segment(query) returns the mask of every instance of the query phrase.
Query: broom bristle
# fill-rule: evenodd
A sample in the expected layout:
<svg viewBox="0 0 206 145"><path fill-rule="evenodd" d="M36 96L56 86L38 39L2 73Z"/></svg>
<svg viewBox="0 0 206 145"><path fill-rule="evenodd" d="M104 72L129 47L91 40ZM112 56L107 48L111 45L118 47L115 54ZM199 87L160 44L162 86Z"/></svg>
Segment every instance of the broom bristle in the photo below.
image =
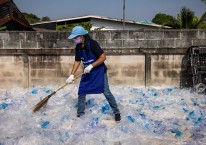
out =
<svg viewBox="0 0 206 145"><path fill-rule="evenodd" d="M36 104L34 110L33 108L33 113L34 113L44 106L46 104L50 97L50 95L46 97L38 103Z"/></svg>
<svg viewBox="0 0 206 145"><path fill-rule="evenodd" d="M36 103L34 110L33 108L33 113L35 113L37 111L46 104L50 97L56 93L56 92L60 90L66 86L67 86L67 83L65 84L55 91L53 92L42 100L37 104ZM85 73L82 73L75 78L76 79L84 74Z"/></svg>

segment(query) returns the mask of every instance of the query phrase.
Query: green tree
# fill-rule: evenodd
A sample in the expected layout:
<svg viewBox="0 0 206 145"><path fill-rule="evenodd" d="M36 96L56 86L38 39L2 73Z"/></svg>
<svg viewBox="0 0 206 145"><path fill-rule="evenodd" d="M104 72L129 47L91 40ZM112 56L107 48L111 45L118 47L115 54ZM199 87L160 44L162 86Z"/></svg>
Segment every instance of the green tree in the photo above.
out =
<svg viewBox="0 0 206 145"><path fill-rule="evenodd" d="M200 29L205 27L206 23L205 24L206 17L206 13L204 13L201 17L201 18L196 17L194 12L192 12L189 8L183 7L180 11L180 12L177 17L176 24L175 22L174 28L183 29Z"/></svg>
<svg viewBox="0 0 206 145"><path fill-rule="evenodd" d="M194 11L193 13L189 8L183 7L177 17L177 23L179 24L179 28L192 29L194 27L194 23L193 19L195 19Z"/></svg>
<svg viewBox="0 0 206 145"><path fill-rule="evenodd" d="M206 0L201 0L204 4L205 3L206 6Z"/></svg>
<svg viewBox="0 0 206 145"><path fill-rule="evenodd" d="M161 13L157 13L159 14L156 14L154 18L153 17L152 22L157 24L162 25L170 24L175 22L175 18L169 15Z"/></svg>
<svg viewBox="0 0 206 145"><path fill-rule="evenodd" d="M0 24L0 31L4 31L8 29L7 28L6 26L1 26Z"/></svg>
<svg viewBox="0 0 206 145"><path fill-rule="evenodd" d="M85 29L89 31L92 27L92 24L89 22L81 22L83 23L79 23L64 25L58 25L56 28L56 30L63 31L61 30L66 30L70 31L74 28L73 27L77 26L81 26L85 28Z"/></svg>
<svg viewBox="0 0 206 145"><path fill-rule="evenodd" d="M23 13L23 14L27 21L31 24L43 21L50 21L50 18L47 16L40 18L34 14L30 13L31 14L25 13Z"/></svg>
<svg viewBox="0 0 206 145"><path fill-rule="evenodd" d="M92 27L92 24L89 22L81 22L83 23L79 23L71 24L67 25L67 28L70 32L73 28L73 27L77 26L81 26L85 28L85 29L89 31Z"/></svg>
<svg viewBox="0 0 206 145"><path fill-rule="evenodd" d="M39 22L42 20L34 14L30 13L31 14L25 13L23 13L23 14L26 19L30 24Z"/></svg>
<svg viewBox="0 0 206 145"><path fill-rule="evenodd" d="M42 17L41 21L50 21L50 19L47 15L46 17Z"/></svg>
<svg viewBox="0 0 206 145"><path fill-rule="evenodd" d="M161 21L158 23L156 24L160 24L165 26L169 26L175 29L206 29L206 12L199 18L194 15L196 14L189 9L190 8L182 7L182 10L181 8L179 15L178 13L177 18L173 18L173 21L171 18L170 20L166 19L165 20L165 21ZM163 19L164 17L162 19L163 20L165 19Z"/></svg>
<svg viewBox="0 0 206 145"><path fill-rule="evenodd" d="M100 27L93 29L97 31L104 29L106 27L102 26Z"/></svg>

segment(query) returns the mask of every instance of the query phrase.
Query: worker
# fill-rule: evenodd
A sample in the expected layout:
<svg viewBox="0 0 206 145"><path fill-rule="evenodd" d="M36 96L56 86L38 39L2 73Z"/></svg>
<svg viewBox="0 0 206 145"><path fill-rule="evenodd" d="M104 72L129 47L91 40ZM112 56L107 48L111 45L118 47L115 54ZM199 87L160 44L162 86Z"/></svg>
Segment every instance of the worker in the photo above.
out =
<svg viewBox="0 0 206 145"><path fill-rule="evenodd" d="M84 68L84 74L82 75L79 87L78 94L78 102L77 117L81 117L84 113L85 107L86 94L98 94L103 93L107 100L114 113L115 121L120 121L121 119L120 110L119 112L118 106L114 97L110 90L108 82L107 72L107 68L104 62L106 60L106 56L104 52L99 45L98 42L90 38L90 37L87 30L86 30L81 26L75 26L72 30L72 31L68 39L73 39L76 45L75 50L75 59L72 70L70 75L66 81L66 83L71 84L74 80L74 75L80 65L81 62L83 62Z"/></svg>

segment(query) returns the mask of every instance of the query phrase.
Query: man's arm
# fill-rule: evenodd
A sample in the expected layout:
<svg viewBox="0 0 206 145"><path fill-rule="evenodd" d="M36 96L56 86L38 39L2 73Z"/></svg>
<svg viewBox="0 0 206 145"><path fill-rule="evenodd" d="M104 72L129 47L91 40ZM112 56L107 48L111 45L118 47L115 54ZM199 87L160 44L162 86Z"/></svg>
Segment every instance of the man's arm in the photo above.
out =
<svg viewBox="0 0 206 145"><path fill-rule="evenodd" d="M75 61L73 65L72 72L71 70L71 75L74 75L78 68L81 62L82 61Z"/></svg>
<svg viewBox="0 0 206 145"><path fill-rule="evenodd" d="M106 60L106 56L104 52L103 54L101 54L97 60L92 64L93 67L97 66L104 62Z"/></svg>

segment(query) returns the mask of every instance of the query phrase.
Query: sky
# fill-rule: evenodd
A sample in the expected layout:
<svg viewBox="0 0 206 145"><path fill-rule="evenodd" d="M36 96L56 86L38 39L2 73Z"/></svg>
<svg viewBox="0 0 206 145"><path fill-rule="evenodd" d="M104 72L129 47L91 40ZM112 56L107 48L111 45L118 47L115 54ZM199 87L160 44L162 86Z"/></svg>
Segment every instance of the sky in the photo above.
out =
<svg viewBox="0 0 206 145"><path fill-rule="evenodd" d="M108 17L112 18L123 19L123 0L13 0L21 12L32 13L41 18L47 16L52 20L56 20L61 19L81 16L90 15L94 15ZM157 13L164 13L176 17L182 7L185 6L195 13L196 16L199 17L206 11L206 5L200 0L125 0L125 20L131 20L136 21L147 20L151 21Z"/></svg>

